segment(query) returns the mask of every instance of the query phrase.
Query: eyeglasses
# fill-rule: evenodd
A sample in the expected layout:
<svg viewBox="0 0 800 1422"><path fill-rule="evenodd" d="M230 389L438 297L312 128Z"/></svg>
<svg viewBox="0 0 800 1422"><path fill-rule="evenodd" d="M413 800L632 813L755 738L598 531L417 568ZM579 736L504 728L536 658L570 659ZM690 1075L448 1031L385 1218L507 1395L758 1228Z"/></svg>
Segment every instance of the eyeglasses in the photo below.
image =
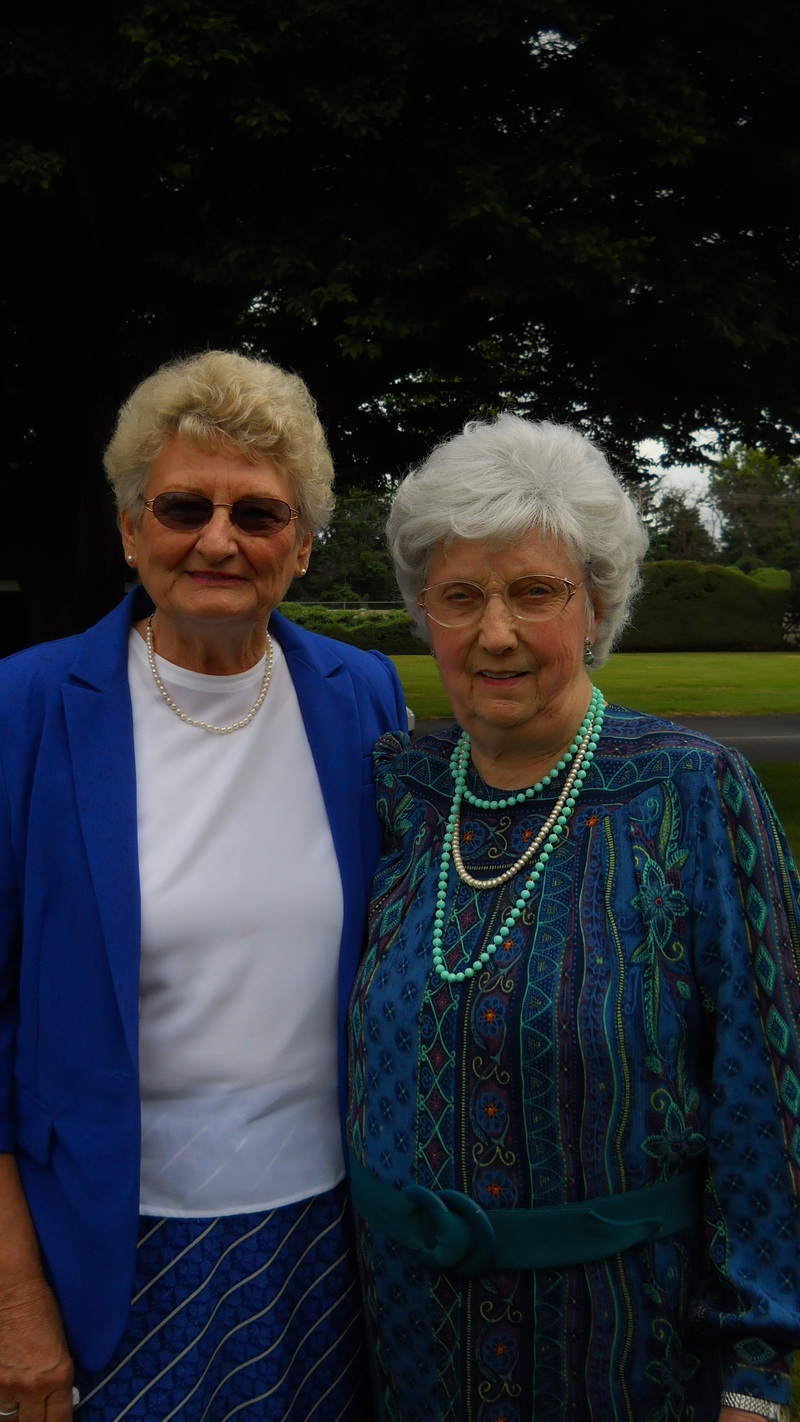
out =
<svg viewBox="0 0 800 1422"><path fill-rule="evenodd" d="M145 506L165 528L181 532L194 532L204 527L211 521L215 507L229 508L231 522L244 533L259 536L271 536L286 528L290 522L298 517L298 510L292 508L284 501L276 498L251 496L242 498L232 503L216 502L203 495L170 490L145 501Z"/></svg>
<svg viewBox="0 0 800 1422"><path fill-rule="evenodd" d="M493 596L500 596L511 614L520 620L533 622L549 620L561 614L583 582L576 584L557 576L530 574L513 580L496 592L487 592L481 585L467 581L450 581L438 583L422 590L417 601L431 620L444 627L461 628L476 624L481 620L489 599Z"/></svg>

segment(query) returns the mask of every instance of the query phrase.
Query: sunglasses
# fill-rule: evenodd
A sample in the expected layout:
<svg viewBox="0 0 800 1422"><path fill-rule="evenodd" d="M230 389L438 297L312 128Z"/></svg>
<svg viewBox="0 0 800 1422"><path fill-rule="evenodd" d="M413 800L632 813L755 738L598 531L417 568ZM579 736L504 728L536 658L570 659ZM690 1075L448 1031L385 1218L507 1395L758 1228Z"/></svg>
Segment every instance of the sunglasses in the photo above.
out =
<svg viewBox="0 0 800 1422"><path fill-rule="evenodd" d="M284 501L276 498L252 496L242 498L232 503L216 502L203 495L170 490L144 502L146 507L165 528L181 532L198 531L210 522L216 507L228 508L231 522L243 533L259 536L270 536L279 532L298 516L298 510L292 508Z"/></svg>

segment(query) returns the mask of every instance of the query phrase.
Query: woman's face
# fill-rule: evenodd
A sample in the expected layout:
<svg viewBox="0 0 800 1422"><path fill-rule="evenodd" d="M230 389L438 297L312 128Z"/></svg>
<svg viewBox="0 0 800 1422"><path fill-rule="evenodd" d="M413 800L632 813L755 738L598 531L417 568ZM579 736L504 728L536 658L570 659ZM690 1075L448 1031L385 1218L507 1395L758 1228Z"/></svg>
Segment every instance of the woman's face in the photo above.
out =
<svg viewBox="0 0 800 1422"><path fill-rule="evenodd" d="M245 534L231 521L229 508L217 507L207 525L195 531L176 531L163 526L147 508L137 528L128 514L120 514L124 547L157 609L161 645L170 632L196 637L204 628L229 628L234 635L265 627L270 614L284 596L292 580L308 562L312 534L299 538L296 519L271 536ZM295 507L292 481L269 457L253 463L224 445L207 451L176 435L152 464L146 491L147 500L167 491L199 493L222 505L250 495L276 497Z"/></svg>
<svg viewBox="0 0 800 1422"><path fill-rule="evenodd" d="M434 655L456 719L477 744L487 741L498 747L504 737L537 743L558 743L562 733L570 738L585 711L590 689L584 661L585 638L594 641L594 626L603 614L599 603L592 618L584 591L581 587L557 616L547 621L525 621L513 616L500 596L487 597L480 622L467 628L446 628L428 619ZM532 532L521 540L498 548L487 540L455 540L451 545L437 547L431 556L426 584L460 580L479 584L489 593L501 591L509 582L532 573L555 575L579 585L584 574L557 542Z"/></svg>

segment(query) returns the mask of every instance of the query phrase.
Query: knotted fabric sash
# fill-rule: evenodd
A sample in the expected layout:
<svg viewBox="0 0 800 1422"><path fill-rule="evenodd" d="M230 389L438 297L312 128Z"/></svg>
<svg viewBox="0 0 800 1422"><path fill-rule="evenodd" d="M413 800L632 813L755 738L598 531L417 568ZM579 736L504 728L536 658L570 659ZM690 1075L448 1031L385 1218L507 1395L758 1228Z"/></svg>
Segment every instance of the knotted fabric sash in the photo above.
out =
<svg viewBox="0 0 800 1422"><path fill-rule="evenodd" d="M697 1167L671 1179L633 1191L565 1205L545 1205L537 1208L485 1210L467 1196L456 1190L433 1191L413 1183L400 1190L378 1179L349 1152L352 1207L369 1225L415 1253L419 1261L436 1272L450 1271L467 1275L485 1273L493 1269L564 1268L617 1254L638 1244L664 1237L701 1221L702 1173Z"/></svg>

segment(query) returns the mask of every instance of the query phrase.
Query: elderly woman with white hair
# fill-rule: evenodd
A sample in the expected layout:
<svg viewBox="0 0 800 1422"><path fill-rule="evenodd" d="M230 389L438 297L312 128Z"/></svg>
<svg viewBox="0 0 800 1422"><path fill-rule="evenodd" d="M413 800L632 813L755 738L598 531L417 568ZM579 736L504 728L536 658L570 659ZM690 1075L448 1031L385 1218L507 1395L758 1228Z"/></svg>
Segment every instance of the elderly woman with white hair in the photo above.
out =
<svg viewBox="0 0 800 1422"><path fill-rule="evenodd" d="M212 351L160 368L125 403L106 455L128 564L141 580L119 608L82 636L25 651L0 666L0 1411L25 1422L63 1422L75 1412L89 1422L190 1422L237 1417L363 1421L367 1409L360 1302L343 1180L344 1018L363 939L367 898L381 843L370 765L375 738L406 725L403 692L388 659L305 633L274 611L293 580L306 572L314 534L330 517L333 467L314 404L302 380L264 361Z"/></svg>
<svg viewBox="0 0 800 1422"><path fill-rule="evenodd" d="M788 1416L790 1353L800 1340L797 1203L800 1192L800 910L797 875L771 805L741 756L676 724L606 704L589 673L605 660L628 615L647 541L634 505L595 445L574 430L505 415L445 442L399 487L388 530L402 594L431 646L458 725L410 746L385 736L376 750L385 853L373 889L369 941L351 1001L350 1162L378 1417L396 1422L744 1422Z"/></svg>

